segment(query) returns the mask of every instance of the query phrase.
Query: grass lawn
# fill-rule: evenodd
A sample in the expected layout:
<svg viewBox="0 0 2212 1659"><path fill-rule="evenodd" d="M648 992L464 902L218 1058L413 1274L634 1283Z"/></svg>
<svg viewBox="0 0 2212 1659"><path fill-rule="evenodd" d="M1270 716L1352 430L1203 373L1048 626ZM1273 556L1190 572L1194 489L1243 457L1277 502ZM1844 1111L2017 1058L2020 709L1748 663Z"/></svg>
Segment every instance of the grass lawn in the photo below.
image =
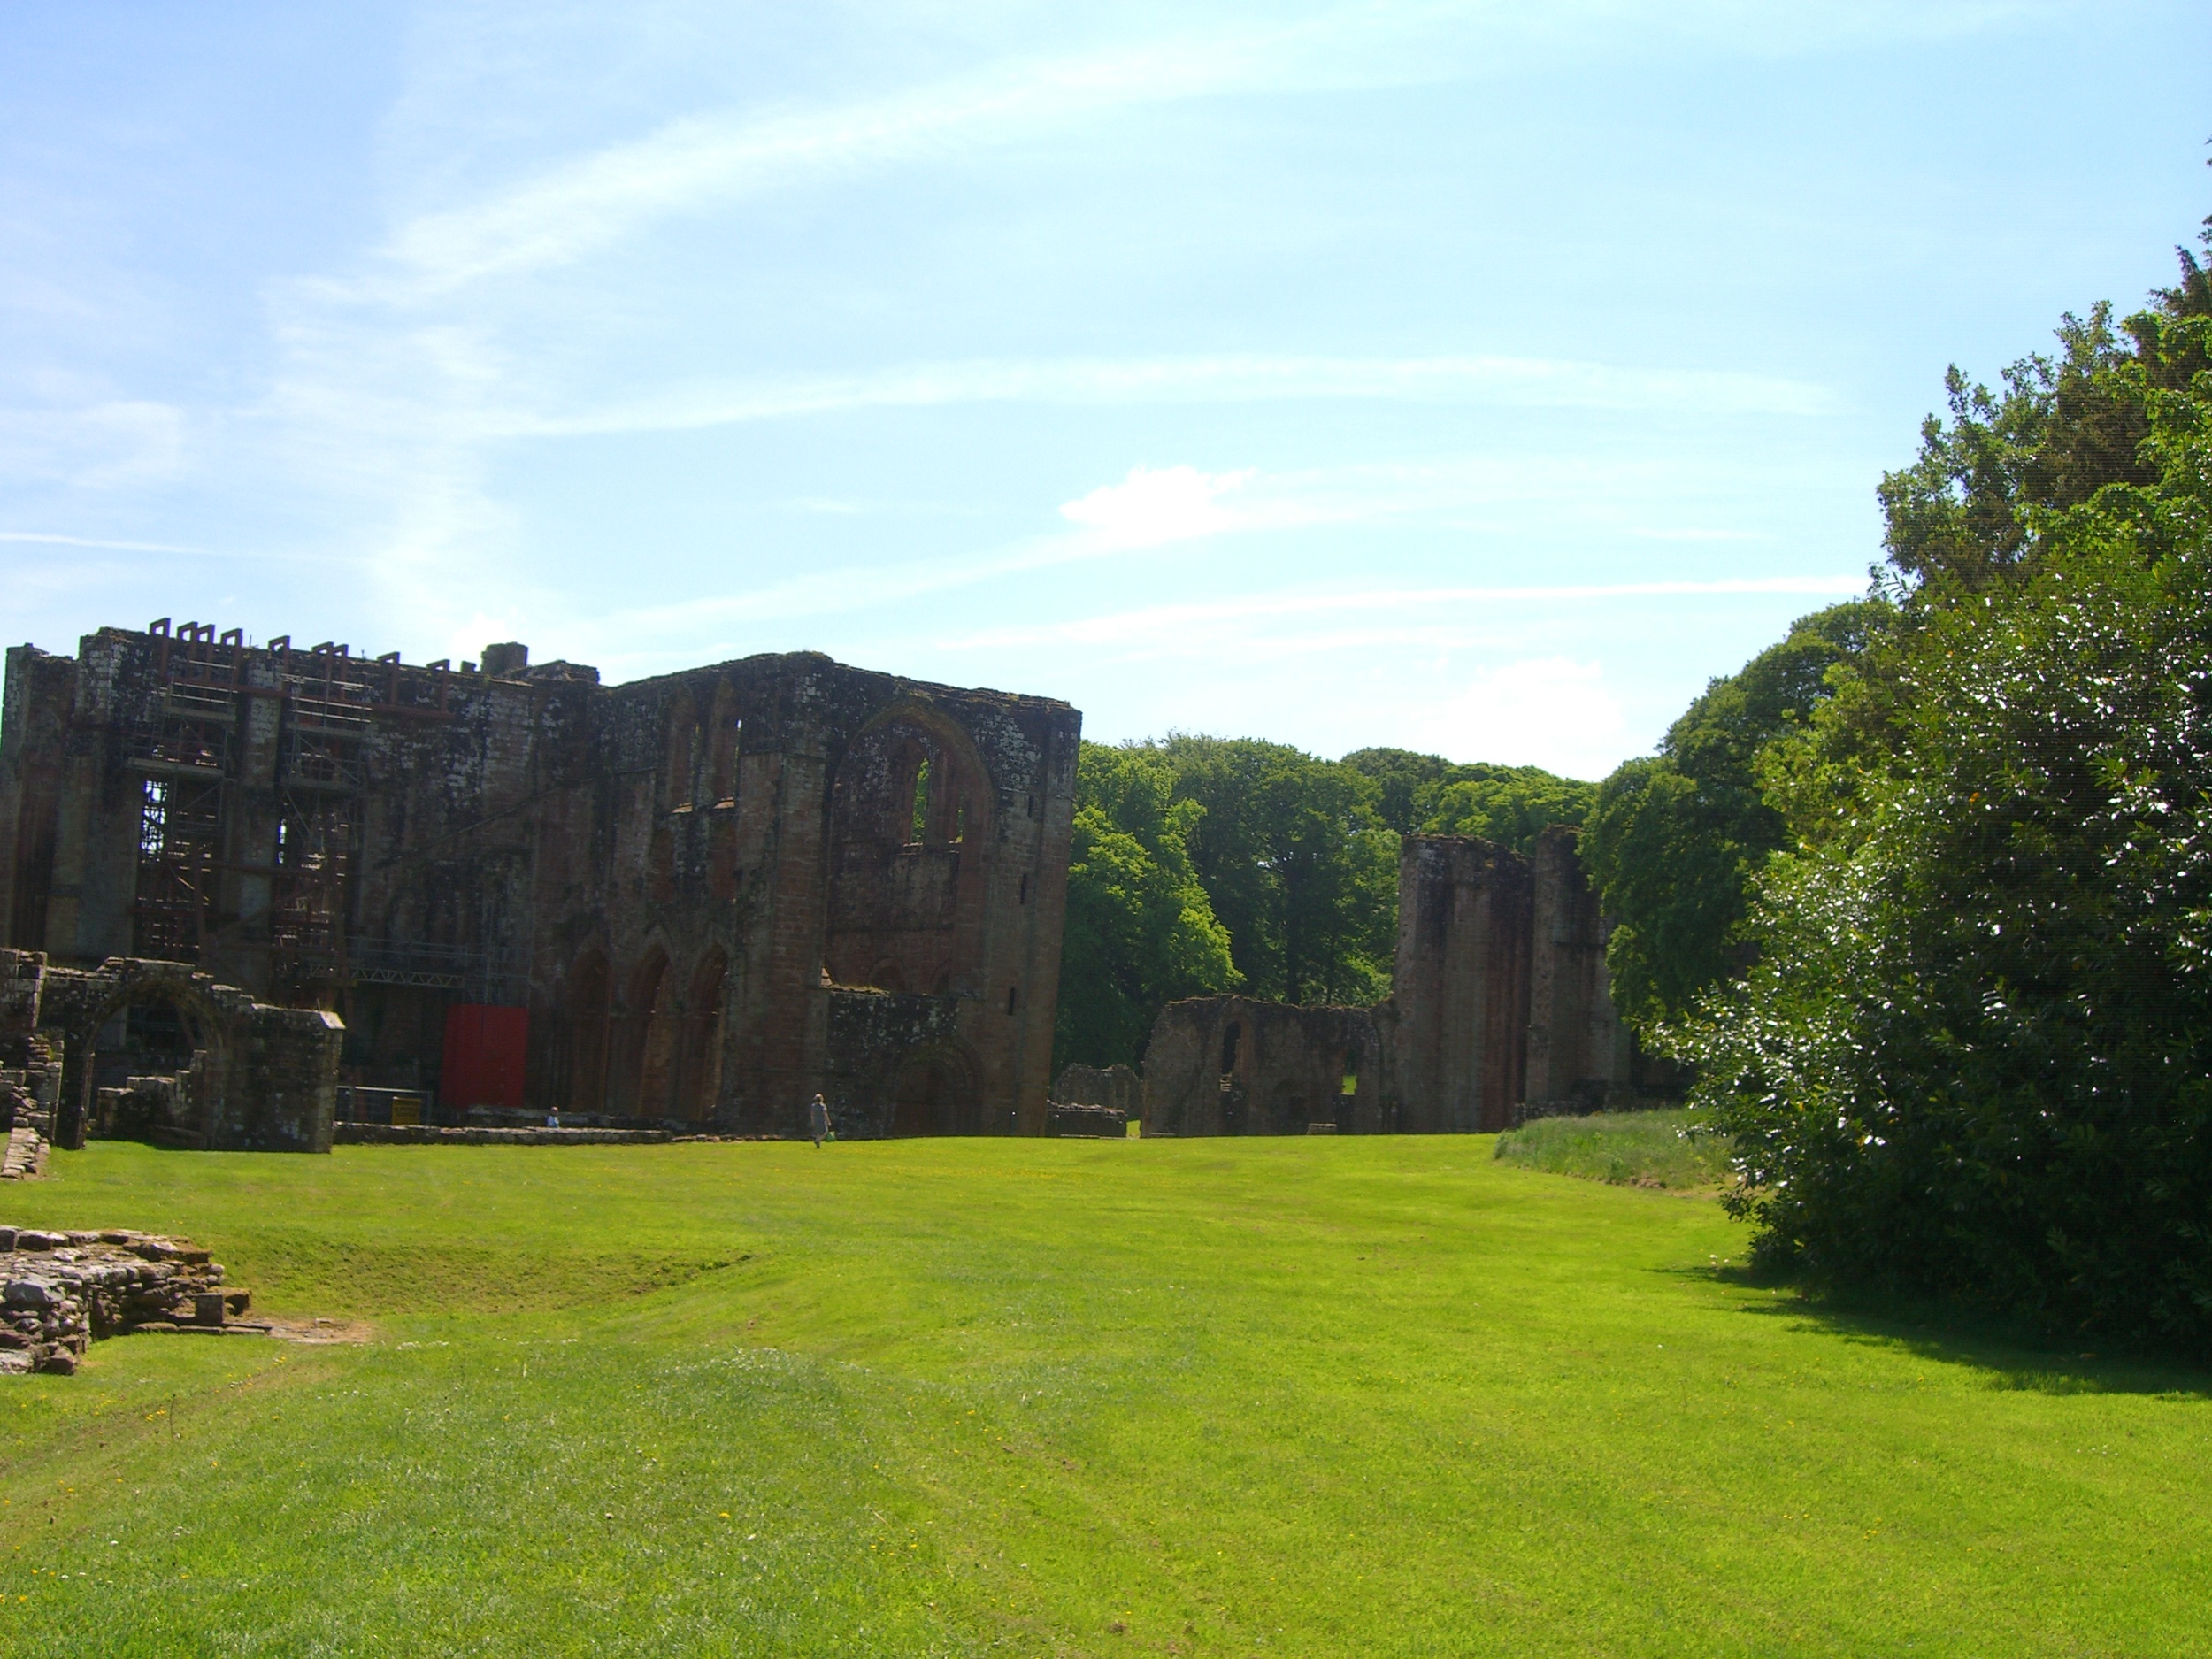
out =
<svg viewBox="0 0 2212 1659"><path fill-rule="evenodd" d="M1655 1110L1539 1119L1494 1139L1494 1156L1531 1169L1608 1181L1682 1190L1720 1187L1729 1178L1725 1142L1715 1135L1688 1133L1689 1116L1683 1110Z"/></svg>
<svg viewBox="0 0 2212 1659"><path fill-rule="evenodd" d="M1939 1331L1843 1320L1731 1275L1742 1238L1709 1199L1558 1178L1494 1158L1490 1139L1341 1138L1235 1141L988 1141L603 1148L343 1148L328 1158L164 1153L119 1143L55 1157L51 1179L0 1192L0 1221L165 1228L208 1243L273 1311L365 1317L377 1338L354 1348L152 1335L100 1343L78 1377L0 1379L0 1651L12 1655L395 1654L2174 1655L2212 1654L2212 1378L2120 1361L2004 1349Z"/></svg>

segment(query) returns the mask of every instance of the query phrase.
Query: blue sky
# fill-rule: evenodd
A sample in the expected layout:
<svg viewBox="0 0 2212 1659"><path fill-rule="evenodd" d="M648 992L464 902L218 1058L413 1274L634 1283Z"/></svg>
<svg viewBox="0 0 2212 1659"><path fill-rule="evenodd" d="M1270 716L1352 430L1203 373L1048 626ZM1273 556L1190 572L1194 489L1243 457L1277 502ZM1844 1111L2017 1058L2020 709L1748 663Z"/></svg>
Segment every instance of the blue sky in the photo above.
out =
<svg viewBox="0 0 2212 1659"><path fill-rule="evenodd" d="M95 626L170 615L427 659L511 637L622 680L757 651L810 649L915 676L1066 697L1102 740L1187 729L1272 737L1329 754L1385 742L1595 775L1653 743L1689 696L1820 604L1857 590L1879 549L1874 483L1906 458L1951 361L1984 378L2044 343L2062 311L2140 299L2212 204L2212 17L2199 4L502 4L117 6L0 10L0 634L62 649Z"/></svg>

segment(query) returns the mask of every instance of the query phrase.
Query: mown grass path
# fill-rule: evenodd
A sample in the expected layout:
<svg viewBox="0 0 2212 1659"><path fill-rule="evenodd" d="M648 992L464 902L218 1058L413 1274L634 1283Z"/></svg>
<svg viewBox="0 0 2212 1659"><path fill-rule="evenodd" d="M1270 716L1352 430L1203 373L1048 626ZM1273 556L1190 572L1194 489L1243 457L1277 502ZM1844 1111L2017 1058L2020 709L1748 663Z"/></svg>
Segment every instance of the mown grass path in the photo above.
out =
<svg viewBox="0 0 2212 1659"><path fill-rule="evenodd" d="M274 1311L366 1317L378 1339L353 1349L150 1336L101 1343L78 1377L0 1379L0 1653L62 1655L412 1654L2181 1655L2212 1653L2212 1378L1848 1325L1729 1275L1741 1238L1710 1202L1536 1173L1494 1161L1487 1138L1211 1141L970 1141L601 1148L343 1148L329 1158L168 1154L119 1144L56 1157L54 1179L0 1193L0 1221L165 1228L205 1242Z"/></svg>

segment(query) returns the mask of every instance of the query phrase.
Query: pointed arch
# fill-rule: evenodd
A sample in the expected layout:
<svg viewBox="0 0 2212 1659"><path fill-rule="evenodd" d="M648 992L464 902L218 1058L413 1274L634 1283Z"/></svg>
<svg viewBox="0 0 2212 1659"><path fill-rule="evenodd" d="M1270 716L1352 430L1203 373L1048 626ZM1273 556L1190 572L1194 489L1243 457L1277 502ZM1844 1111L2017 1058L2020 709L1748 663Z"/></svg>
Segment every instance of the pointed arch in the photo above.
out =
<svg viewBox="0 0 2212 1659"><path fill-rule="evenodd" d="M981 1133L985 1131L975 1061L962 1043L945 1039L924 1044L909 1052L902 1063L894 1085L890 1133L895 1136L932 1136Z"/></svg>

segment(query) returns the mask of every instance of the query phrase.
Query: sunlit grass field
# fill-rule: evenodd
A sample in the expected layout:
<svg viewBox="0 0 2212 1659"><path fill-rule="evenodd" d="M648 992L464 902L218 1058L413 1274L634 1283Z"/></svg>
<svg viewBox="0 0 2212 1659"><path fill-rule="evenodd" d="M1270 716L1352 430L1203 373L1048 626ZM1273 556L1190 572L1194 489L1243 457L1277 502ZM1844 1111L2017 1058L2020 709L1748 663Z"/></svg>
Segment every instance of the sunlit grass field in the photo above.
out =
<svg viewBox="0 0 2212 1659"><path fill-rule="evenodd" d="M2212 1652L2212 1378L2120 1359L2006 1350L1938 1330L1845 1320L1732 1275L1742 1239L1709 1199L1538 1173L1494 1158L1489 1139L1340 1138L1233 1141L990 1141L599 1148L344 1148L326 1158L165 1153L116 1143L54 1158L52 1179L0 1192L0 1221L160 1227L207 1242L272 1310L367 1319L375 1340L347 1348L162 1335L103 1342L76 1378L0 1379L0 1652L99 1655L2185 1655Z"/></svg>
<svg viewBox="0 0 2212 1659"><path fill-rule="evenodd" d="M1693 1130L1687 1112L1676 1109L1541 1118L1496 1138L1494 1146L1496 1157L1531 1169L1614 1182L1676 1189L1717 1189L1729 1179L1724 1141Z"/></svg>

